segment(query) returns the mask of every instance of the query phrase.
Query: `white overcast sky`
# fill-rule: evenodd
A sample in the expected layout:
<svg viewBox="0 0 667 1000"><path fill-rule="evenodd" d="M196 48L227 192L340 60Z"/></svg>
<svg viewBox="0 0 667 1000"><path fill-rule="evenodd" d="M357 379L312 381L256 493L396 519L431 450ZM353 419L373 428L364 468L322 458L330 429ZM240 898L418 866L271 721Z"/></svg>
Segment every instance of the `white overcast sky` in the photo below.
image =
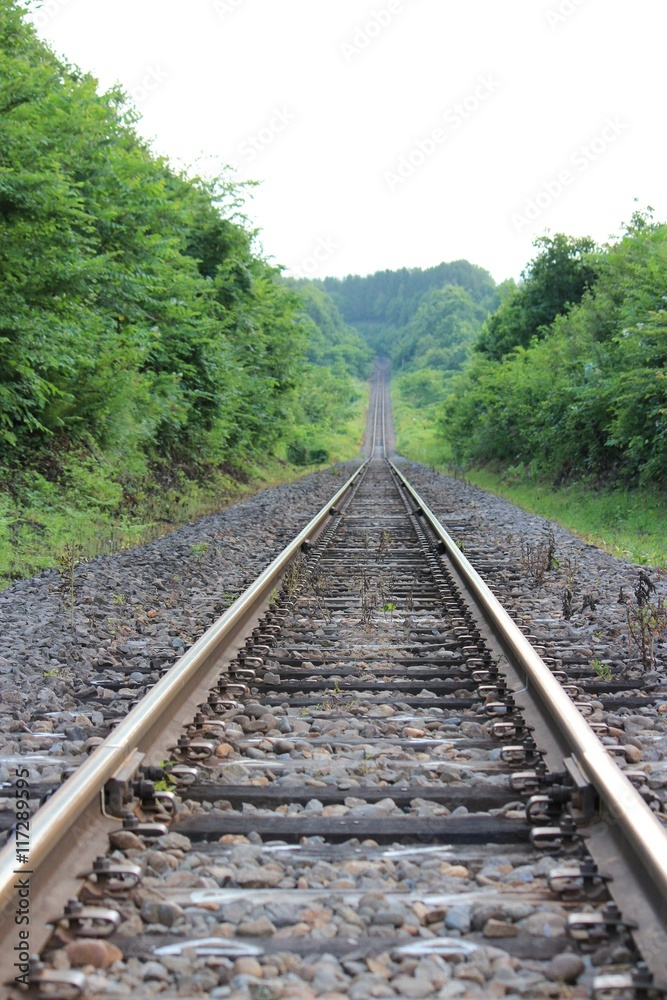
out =
<svg viewBox="0 0 667 1000"><path fill-rule="evenodd" d="M667 8L660 0L349 0L46 0L33 17L41 35L60 55L98 77L103 90L120 80L143 115L139 130L176 163L211 172L216 165L237 164L236 178L260 180L248 208L266 254L293 273L339 276L465 258L490 270L496 280L517 276L533 254L532 239L548 230L608 239L638 206L653 205L660 219L667 219L665 176L665 35Z"/></svg>

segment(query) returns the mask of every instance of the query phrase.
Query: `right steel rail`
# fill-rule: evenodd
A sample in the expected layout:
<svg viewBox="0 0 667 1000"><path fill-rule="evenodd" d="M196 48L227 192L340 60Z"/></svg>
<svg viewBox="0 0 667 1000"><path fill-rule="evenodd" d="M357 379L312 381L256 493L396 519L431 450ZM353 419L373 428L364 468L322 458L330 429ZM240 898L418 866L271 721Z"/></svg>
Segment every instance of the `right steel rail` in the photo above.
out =
<svg viewBox="0 0 667 1000"><path fill-rule="evenodd" d="M544 714L556 729L560 740L566 743L573 757L600 797L600 814L587 839L587 847L600 867L607 865L613 880L610 890L626 916L638 926L633 932L637 945L656 979L667 981L667 831L617 764L543 661L457 546L440 522L396 466L390 461L390 466L436 535L445 546L447 558L472 595L479 610L514 666L519 670L532 697L540 702Z"/></svg>

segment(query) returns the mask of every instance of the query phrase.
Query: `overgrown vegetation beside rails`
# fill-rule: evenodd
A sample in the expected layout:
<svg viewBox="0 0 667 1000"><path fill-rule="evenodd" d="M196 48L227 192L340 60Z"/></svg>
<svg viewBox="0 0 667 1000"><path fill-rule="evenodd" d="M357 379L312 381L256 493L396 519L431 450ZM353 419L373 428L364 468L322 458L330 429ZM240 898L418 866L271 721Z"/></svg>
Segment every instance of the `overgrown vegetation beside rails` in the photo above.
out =
<svg viewBox="0 0 667 1000"><path fill-rule="evenodd" d="M436 431L436 422L441 404L446 395L446 379L437 370L426 369L397 376L391 381L392 410L396 439L396 449L399 454L414 461L440 468L451 459L451 448Z"/></svg>
<svg viewBox="0 0 667 1000"><path fill-rule="evenodd" d="M443 473L476 485L542 517L552 520L613 555L644 565L667 568L667 497L663 490L653 487L632 488L625 485L607 487L581 482L555 487L552 480L536 477L526 466L508 466L496 461L480 468L470 464L462 465L455 459L449 441L443 437L437 425L439 404L429 400L428 392L417 392L409 376L401 376L392 381L392 401L398 453L411 460L428 465ZM420 373L420 378L431 376Z"/></svg>
<svg viewBox="0 0 667 1000"><path fill-rule="evenodd" d="M215 512L260 490L295 480L314 471L358 456L368 401L368 383L357 382L355 399L350 403L345 420L318 435L318 452L328 457L320 464L307 461L295 464L286 460L288 446L283 443L274 457L251 460L236 468L212 467L208 468L156 467L119 492L118 470L104 465L104 460L79 452L68 455L59 470L57 482L50 482L41 471L31 470L15 475L10 488L0 492L0 589L19 579L61 564L63 559L77 562L103 554L112 553L159 538L182 524ZM333 477L331 493L338 487ZM332 465L332 477L340 474Z"/></svg>
<svg viewBox="0 0 667 1000"><path fill-rule="evenodd" d="M100 96L93 78L61 62L36 36L16 0L0 0L0 461L0 531L16 551L4 572L18 576L53 558L61 539L70 539L75 525L82 535L120 533L123 538L143 537L141 525L186 520L237 489L231 482L255 466L269 470L277 458L292 457L291 471L354 454L362 433L359 417L354 449L341 443L350 438L349 418L363 403L357 381L370 373L371 354L358 335L346 327L323 292L315 305L306 288L300 296L262 256L242 214L243 189L224 177L211 181L185 175L153 152L136 132L137 115L118 88Z"/></svg>
<svg viewBox="0 0 667 1000"><path fill-rule="evenodd" d="M516 288L504 288L502 305L485 322L464 371L453 376L425 368L394 378L398 447L407 457L464 471L465 477L536 513L555 520L615 554L641 563L667 566L667 321L667 224L655 222L650 210L636 213L618 240L597 248L591 240L557 235L536 240L537 253Z"/></svg>
<svg viewBox="0 0 667 1000"><path fill-rule="evenodd" d="M663 491L653 488L634 489L623 486L606 488L580 483L554 488L551 483L532 479L521 470L494 471L490 468L457 470L450 466L444 470L463 476L468 481L510 501L527 510L560 524L586 540L618 557L643 565L667 568L667 498Z"/></svg>

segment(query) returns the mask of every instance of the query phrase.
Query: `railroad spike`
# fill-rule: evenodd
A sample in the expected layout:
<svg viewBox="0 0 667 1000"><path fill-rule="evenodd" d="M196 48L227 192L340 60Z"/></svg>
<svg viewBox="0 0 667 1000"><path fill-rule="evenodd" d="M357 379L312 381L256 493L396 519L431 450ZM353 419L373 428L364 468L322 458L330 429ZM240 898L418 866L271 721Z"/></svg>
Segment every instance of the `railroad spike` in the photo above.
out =
<svg viewBox="0 0 667 1000"><path fill-rule="evenodd" d="M44 996L48 995L56 1000L77 1000L82 997L87 986L87 977L82 973L76 970L63 970L47 969L39 956L31 956L30 962L29 981L30 985L38 990L39 994Z"/></svg>
<svg viewBox="0 0 667 1000"><path fill-rule="evenodd" d="M78 877L88 879L93 878L94 884L113 894L119 894L126 893L140 884L143 877L143 872L139 866L127 863L113 863L106 856L102 855L96 858L91 869L83 873Z"/></svg>
<svg viewBox="0 0 667 1000"><path fill-rule="evenodd" d="M102 938L110 936L117 930L122 921L121 915L115 910L106 907L86 906L78 898L71 898L65 906L62 915L51 923L56 929L65 928L69 934L77 938Z"/></svg>
<svg viewBox="0 0 667 1000"><path fill-rule="evenodd" d="M600 872L592 858L586 857L577 865L571 865L554 869L549 873L548 882L550 890L565 899L576 899L583 896L589 899L594 899L607 892L606 885L611 880L610 876Z"/></svg>

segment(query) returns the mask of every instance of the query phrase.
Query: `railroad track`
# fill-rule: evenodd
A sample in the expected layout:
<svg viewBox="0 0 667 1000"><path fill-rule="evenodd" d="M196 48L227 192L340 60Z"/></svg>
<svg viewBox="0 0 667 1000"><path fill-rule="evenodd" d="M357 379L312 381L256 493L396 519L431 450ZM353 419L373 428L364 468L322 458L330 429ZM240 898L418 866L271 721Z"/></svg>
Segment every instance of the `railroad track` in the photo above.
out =
<svg viewBox="0 0 667 1000"><path fill-rule="evenodd" d="M664 996L667 977L667 837L660 819L661 803L620 756L622 748L602 744L582 714L590 703L553 662L545 665L386 454L392 449L386 374L381 366L374 381L365 447L368 460L263 575L180 660L3 850L0 857L2 972L13 997L17 975L50 996L309 997L641 997Z"/></svg>

